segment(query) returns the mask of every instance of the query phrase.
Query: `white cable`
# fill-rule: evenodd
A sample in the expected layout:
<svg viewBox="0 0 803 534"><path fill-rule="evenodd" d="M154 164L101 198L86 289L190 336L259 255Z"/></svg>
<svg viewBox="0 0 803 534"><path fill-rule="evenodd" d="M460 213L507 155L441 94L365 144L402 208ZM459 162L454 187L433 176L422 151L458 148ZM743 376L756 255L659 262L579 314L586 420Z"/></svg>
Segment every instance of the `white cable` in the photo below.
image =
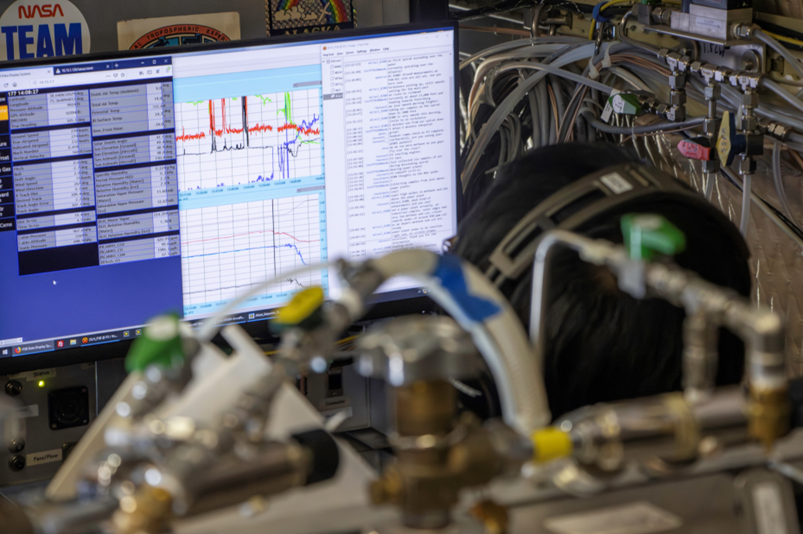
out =
<svg viewBox="0 0 803 534"><path fill-rule="evenodd" d="M294 277L309 272L328 268L332 264L328 262L306 266L287 272L281 274L274 278L268 279L253 287L248 291L242 295L228 302L213 315L204 321L197 332L196 337L199 341L203 342L208 341L214 337L218 329L218 323L226 314L242 305L246 301L261 292L268 287L277 283L287 278Z"/></svg>
<svg viewBox="0 0 803 534"><path fill-rule="evenodd" d="M535 357L535 352L519 319L503 295L477 268L463 260L460 266L468 294L491 301L501 309L496 314L481 321L472 318L433 274L442 258L438 254L424 250L404 250L391 253L373 261L373 265L386 278L397 275L404 275L414 278L426 288L430 297L443 308L470 334L488 366L496 382L500 397L504 421L527 437L533 430L548 425L551 419L541 369Z"/></svg>

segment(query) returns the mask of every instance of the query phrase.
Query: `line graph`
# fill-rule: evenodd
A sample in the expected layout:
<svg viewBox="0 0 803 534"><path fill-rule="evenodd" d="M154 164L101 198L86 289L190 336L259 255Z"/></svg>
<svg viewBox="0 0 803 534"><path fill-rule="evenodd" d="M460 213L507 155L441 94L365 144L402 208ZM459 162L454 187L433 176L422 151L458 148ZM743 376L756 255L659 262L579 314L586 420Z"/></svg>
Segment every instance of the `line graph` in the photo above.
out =
<svg viewBox="0 0 803 534"><path fill-rule="evenodd" d="M185 317L208 313L268 278L278 277L300 267L321 262L321 242L318 194L282 198L183 210L180 213L182 233L181 247L184 311ZM287 278L255 297L246 307L252 307L263 303L273 305L287 300L289 293L305 287L321 284L321 272L316 272Z"/></svg>
<svg viewBox="0 0 803 534"><path fill-rule="evenodd" d="M322 171L321 154L321 117L320 90L316 88L276 93L177 103L175 107L176 119L176 151L179 164L179 190L184 191L320 175Z"/></svg>

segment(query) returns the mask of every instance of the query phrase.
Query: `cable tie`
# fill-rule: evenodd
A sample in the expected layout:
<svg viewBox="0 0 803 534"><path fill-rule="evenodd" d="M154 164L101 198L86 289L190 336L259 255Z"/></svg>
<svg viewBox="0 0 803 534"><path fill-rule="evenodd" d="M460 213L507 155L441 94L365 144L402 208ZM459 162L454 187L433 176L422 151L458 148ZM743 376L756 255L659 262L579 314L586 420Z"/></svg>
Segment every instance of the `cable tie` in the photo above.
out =
<svg viewBox="0 0 803 534"><path fill-rule="evenodd" d="M601 15L600 14L600 8L607 3L603 1L598 4L593 8L592 13L592 18L596 21L601 23L608 22L611 20Z"/></svg>

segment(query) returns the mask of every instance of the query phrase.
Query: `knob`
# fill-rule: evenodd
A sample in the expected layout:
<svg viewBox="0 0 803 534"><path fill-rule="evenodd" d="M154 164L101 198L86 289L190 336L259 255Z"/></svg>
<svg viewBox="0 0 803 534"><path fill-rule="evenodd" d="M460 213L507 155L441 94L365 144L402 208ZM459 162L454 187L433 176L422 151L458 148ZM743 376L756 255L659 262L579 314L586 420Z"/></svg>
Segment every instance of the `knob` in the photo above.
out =
<svg viewBox="0 0 803 534"><path fill-rule="evenodd" d="M9 468L13 471L19 471L26 467L26 460L24 456L20 455L14 455L9 461Z"/></svg>
<svg viewBox="0 0 803 534"><path fill-rule="evenodd" d="M23 386L21 383L16 380L12 380L7 382L5 386L5 391L7 395L14 396L18 396L22 392Z"/></svg>
<svg viewBox="0 0 803 534"><path fill-rule="evenodd" d="M9 442L8 448L10 452L15 453L21 452L24 448L26 443L24 439L14 439Z"/></svg>

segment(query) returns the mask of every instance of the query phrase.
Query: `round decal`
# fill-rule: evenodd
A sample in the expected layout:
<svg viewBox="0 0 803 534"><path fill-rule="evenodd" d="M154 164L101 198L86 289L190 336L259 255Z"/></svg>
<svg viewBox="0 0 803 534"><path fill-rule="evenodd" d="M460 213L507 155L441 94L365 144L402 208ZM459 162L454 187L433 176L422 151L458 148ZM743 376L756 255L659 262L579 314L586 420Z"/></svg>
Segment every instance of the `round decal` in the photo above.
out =
<svg viewBox="0 0 803 534"><path fill-rule="evenodd" d="M192 44L229 41L231 40L227 35L220 31L207 26L187 24L189 25L176 25L166 26L149 32L135 41L129 49L137 49Z"/></svg>
<svg viewBox="0 0 803 534"><path fill-rule="evenodd" d="M90 33L86 20L78 8L68 0L60 0L54 3L43 3L32 0L18 0L10 5L0 17L0 59L5 60L51 57L86 53L90 52Z"/></svg>

